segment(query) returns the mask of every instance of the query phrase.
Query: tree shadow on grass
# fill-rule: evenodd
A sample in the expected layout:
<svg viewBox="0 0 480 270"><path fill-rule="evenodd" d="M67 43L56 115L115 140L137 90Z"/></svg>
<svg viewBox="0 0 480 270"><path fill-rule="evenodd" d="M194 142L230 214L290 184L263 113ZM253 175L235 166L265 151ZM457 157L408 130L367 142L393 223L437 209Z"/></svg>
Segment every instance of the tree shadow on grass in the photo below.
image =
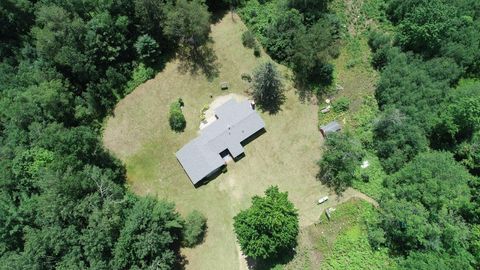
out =
<svg viewBox="0 0 480 270"><path fill-rule="evenodd" d="M263 112L267 112L271 115L275 115L276 114L282 110L281 107L284 103L286 99L285 95L283 93L280 95L272 100L267 102L263 102L258 104L258 108Z"/></svg>
<svg viewBox="0 0 480 270"><path fill-rule="evenodd" d="M195 75L201 72L206 76L209 81L211 81L219 75L219 66L218 59L211 45L211 41L206 44L196 48L186 47L179 48L178 54L178 58L180 62L178 69L181 74L189 73Z"/></svg>
<svg viewBox="0 0 480 270"><path fill-rule="evenodd" d="M248 257L246 258L247 262L248 269L253 270L265 270L276 269L277 266L285 265L291 261L294 257L296 253L295 249L291 249L283 252L280 252L280 255L275 258L268 259L264 260L262 259L258 259L256 260Z"/></svg>

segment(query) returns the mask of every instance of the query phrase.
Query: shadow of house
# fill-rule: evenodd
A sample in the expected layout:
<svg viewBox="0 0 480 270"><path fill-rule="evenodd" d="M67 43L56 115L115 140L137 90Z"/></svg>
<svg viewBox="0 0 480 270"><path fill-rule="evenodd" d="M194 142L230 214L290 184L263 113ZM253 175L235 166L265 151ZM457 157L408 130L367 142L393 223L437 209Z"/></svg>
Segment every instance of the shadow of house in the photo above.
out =
<svg viewBox="0 0 480 270"><path fill-rule="evenodd" d="M202 129L199 136L188 143L177 152L175 155L196 188L200 182L209 181L217 177L220 173L224 171L226 166L226 160L232 159L236 162L245 156L243 146L247 144L265 132L265 123L253 108L249 101L245 101L239 102L232 98L214 110L217 119Z"/></svg>

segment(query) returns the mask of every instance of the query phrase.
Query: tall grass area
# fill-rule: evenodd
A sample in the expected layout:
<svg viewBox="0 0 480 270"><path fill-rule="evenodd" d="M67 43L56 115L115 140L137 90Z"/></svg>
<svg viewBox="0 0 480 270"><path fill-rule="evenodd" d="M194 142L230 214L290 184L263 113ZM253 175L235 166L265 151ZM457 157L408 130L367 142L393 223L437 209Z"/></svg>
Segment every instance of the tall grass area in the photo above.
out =
<svg viewBox="0 0 480 270"><path fill-rule="evenodd" d="M396 269L396 262L388 256L387 249L383 248L378 250L373 250L368 241L367 224L377 219L377 211L373 206L366 202L361 200L351 200L337 207L333 213L330 222L324 217L322 217L323 224L316 226L315 230L323 232L317 242L317 248L321 251L324 256L324 261L322 262L321 269L334 270L363 269L368 269L372 270L379 269Z"/></svg>

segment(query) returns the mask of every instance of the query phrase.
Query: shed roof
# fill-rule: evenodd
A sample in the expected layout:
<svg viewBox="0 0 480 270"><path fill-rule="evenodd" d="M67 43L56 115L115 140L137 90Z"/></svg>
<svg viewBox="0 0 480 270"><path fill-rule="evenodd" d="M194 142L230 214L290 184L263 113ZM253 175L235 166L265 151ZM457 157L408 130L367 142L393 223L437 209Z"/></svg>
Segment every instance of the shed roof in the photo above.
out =
<svg viewBox="0 0 480 270"><path fill-rule="evenodd" d="M322 132L322 133L325 137L328 133L336 132L340 130L341 130L341 126L337 121L333 121L325 125L320 128Z"/></svg>
<svg viewBox="0 0 480 270"><path fill-rule="evenodd" d="M197 183L218 169L225 164L224 160L221 158L220 153L227 149L234 159L244 152L241 142L245 140L266 126L260 116L252 108L248 100L238 102L232 98L214 110L215 114L218 119L201 130L200 135L188 143L176 153L177 158L183 167L193 184Z"/></svg>

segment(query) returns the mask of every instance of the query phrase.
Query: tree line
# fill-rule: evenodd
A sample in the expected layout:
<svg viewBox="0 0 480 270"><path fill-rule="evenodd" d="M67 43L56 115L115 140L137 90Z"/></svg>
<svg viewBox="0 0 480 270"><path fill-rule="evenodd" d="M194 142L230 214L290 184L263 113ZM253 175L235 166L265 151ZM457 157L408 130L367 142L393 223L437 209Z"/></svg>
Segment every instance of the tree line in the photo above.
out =
<svg viewBox="0 0 480 270"><path fill-rule="evenodd" d="M328 0L308 0L304 1L290 0L274 0L270 1L256 0L250 0L240 5L239 14L252 32L256 35L260 42L271 57L275 60L293 69L295 82L301 98L308 97L312 95L320 95L326 92L327 88L333 81L333 66L328 62L339 54L338 46L341 30L341 26L339 18L328 10Z"/></svg>
<svg viewBox="0 0 480 270"><path fill-rule="evenodd" d="M386 246L399 261L399 269L478 269L480 261L479 213L480 109L480 73L478 67L480 56L480 6L478 1L468 0L449 1L403 0L387 0L385 12L394 27L392 31L372 30L369 37L369 44L373 53L372 64L380 73L380 78L374 94L381 112L372 125L372 144L359 146L359 140L352 133L333 135L327 140L325 157L320 163L320 178L338 191L342 191L356 180L353 171L360 166L363 157L360 153L365 150L376 153L387 176L383 181L384 191L380 201L380 219L370 226L369 236L372 246Z"/></svg>
<svg viewBox="0 0 480 270"><path fill-rule="evenodd" d="M148 197L139 197L130 193L125 186L125 167L104 149L100 139L101 123L119 99L156 72L168 58L183 50L193 53L206 42L210 29L210 10L204 2L195 0L161 1L137 0L102 1L47 0L37 1L7 0L0 2L0 253L1 269L169 269L184 262L178 250L182 246L192 246L200 241L206 228L206 220L200 213L194 212L185 218L176 211L173 204Z"/></svg>

